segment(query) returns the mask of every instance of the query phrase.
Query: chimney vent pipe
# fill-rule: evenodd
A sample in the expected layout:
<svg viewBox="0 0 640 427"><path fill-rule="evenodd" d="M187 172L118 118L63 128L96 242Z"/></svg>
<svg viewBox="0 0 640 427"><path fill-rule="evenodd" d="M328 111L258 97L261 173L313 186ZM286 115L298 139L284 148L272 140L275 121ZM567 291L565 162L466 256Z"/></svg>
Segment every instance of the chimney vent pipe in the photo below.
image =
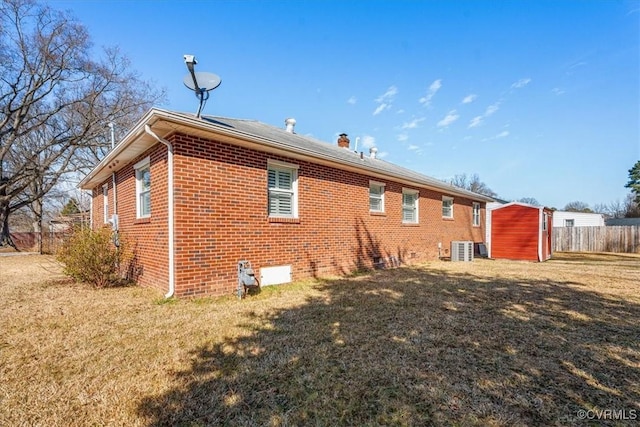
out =
<svg viewBox="0 0 640 427"><path fill-rule="evenodd" d="M339 147L346 148L348 149L349 147L350 141L347 136L349 136L345 133L341 133L343 134L340 134L338 139L337 142Z"/></svg>
<svg viewBox="0 0 640 427"><path fill-rule="evenodd" d="M371 147L369 150L370 154L370 158L375 159L377 155L378 149L375 147Z"/></svg>
<svg viewBox="0 0 640 427"><path fill-rule="evenodd" d="M294 129L296 122L297 121L293 118L287 118L285 121L286 128L285 129L286 131L290 133L294 133Z"/></svg>

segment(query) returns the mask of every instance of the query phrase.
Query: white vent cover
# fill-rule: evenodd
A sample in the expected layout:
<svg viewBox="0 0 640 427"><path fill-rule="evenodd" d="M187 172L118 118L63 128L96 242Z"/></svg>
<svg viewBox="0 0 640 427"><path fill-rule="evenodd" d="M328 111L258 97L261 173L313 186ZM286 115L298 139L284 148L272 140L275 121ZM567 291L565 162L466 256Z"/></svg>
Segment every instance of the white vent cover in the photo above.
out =
<svg viewBox="0 0 640 427"><path fill-rule="evenodd" d="M265 286L279 284L288 283L292 281L292 270L291 265L283 265L285 266L264 267L260 269L260 286Z"/></svg>
<svg viewBox="0 0 640 427"><path fill-rule="evenodd" d="M473 256L474 248L473 241L451 241L451 261L473 261Z"/></svg>

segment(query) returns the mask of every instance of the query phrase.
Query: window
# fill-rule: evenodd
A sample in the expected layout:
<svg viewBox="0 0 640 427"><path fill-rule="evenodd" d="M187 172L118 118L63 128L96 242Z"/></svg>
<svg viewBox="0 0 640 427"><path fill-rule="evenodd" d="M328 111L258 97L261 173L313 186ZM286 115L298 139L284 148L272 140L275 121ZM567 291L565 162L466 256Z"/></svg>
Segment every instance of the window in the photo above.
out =
<svg viewBox="0 0 640 427"><path fill-rule="evenodd" d="M542 230L544 231L548 230L547 229L548 214L544 212L543 218Z"/></svg>
<svg viewBox="0 0 640 427"><path fill-rule="evenodd" d="M480 226L480 203L474 202L473 201L472 213L473 223L472 221L473 226Z"/></svg>
<svg viewBox="0 0 640 427"><path fill-rule="evenodd" d="M369 195L370 211L373 212L384 213L384 194L385 184L377 182L370 181Z"/></svg>
<svg viewBox="0 0 640 427"><path fill-rule="evenodd" d="M419 192L415 190L403 189L402 195L403 223L418 223L418 198Z"/></svg>
<svg viewBox="0 0 640 427"><path fill-rule="evenodd" d="M104 184L102 188L103 190L103 212L104 224L108 223L109 218L109 214L108 189L108 184Z"/></svg>
<svg viewBox="0 0 640 427"><path fill-rule="evenodd" d="M146 218L151 216L150 193L151 186L150 165L149 156L135 165L134 166L136 182L136 208L137 218Z"/></svg>
<svg viewBox="0 0 640 427"><path fill-rule="evenodd" d="M573 227L574 225L574 219L565 219L565 227Z"/></svg>
<svg viewBox="0 0 640 427"><path fill-rule="evenodd" d="M453 208L453 197L443 196L442 199L442 214L443 218L448 218L453 219L454 215Z"/></svg>
<svg viewBox="0 0 640 427"><path fill-rule="evenodd" d="M297 182L298 166L282 162L268 161L268 213L270 217L284 217L297 218L298 214L297 209Z"/></svg>

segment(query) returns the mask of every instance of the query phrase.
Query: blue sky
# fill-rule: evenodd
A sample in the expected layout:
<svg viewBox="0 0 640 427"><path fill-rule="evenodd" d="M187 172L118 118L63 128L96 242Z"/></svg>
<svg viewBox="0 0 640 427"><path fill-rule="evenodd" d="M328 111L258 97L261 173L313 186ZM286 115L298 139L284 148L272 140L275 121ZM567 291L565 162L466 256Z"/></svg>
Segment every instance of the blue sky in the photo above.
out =
<svg viewBox="0 0 640 427"><path fill-rule="evenodd" d="M199 62L195 70L212 72L222 77L222 85L213 92L202 114L254 119L282 128L286 117L297 119L296 131L333 144L343 131L365 151L374 144L384 159L442 180L461 173L476 174L501 197L510 200L531 196L544 205L561 208L568 202L607 203L626 198L628 171L640 157L640 1L480 1L161 1L50 1L55 8L71 11L88 29L96 46L119 46L144 78L168 90L168 101L162 108L196 113L198 100L181 82L187 73L182 55L194 54Z"/></svg>

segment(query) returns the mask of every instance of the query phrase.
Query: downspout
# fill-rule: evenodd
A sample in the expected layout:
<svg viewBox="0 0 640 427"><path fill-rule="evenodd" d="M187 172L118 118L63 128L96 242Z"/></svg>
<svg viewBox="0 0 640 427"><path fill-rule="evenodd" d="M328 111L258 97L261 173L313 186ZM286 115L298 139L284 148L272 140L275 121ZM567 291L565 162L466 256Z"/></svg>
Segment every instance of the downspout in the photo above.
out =
<svg viewBox="0 0 640 427"><path fill-rule="evenodd" d="M113 172L112 175L113 199L113 214L117 219L117 192L116 187L117 189L116 178L116 172ZM111 144L112 151L115 147L115 132L113 123L109 123L108 126L110 128ZM115 220L114 224L116 229L114 231L118 232L118 227L119 221Z"/></svg>
<svg viewBox="0 0 640 427"><path fill-rule="evenodd" d="M165 298L171 298L175 292L175 256L174 233L174 187L173 183L174 179L173 168L173 148L171 143L165 139L160 137L152 131L150 124L145 124L144 130L149 135L167 147L168 151L168 236L169 268L169 289L167 294L165 294Z"/></svg>

